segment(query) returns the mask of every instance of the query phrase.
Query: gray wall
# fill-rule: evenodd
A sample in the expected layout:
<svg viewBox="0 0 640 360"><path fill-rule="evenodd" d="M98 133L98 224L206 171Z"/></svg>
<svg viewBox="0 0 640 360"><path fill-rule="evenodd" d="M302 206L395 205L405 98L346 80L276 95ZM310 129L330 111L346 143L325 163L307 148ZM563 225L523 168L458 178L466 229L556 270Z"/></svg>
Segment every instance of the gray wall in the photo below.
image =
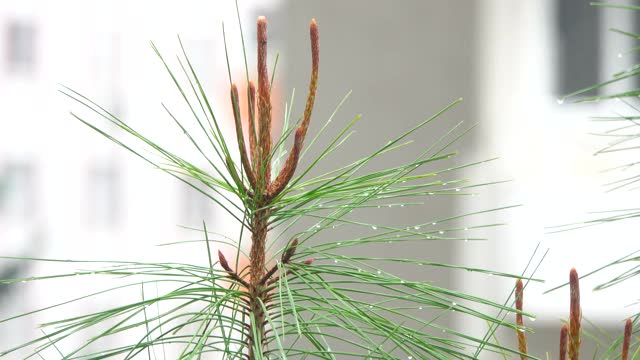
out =
<svg viewBox="0 0 640 360"><path fill-rule="evenodd" d="M442 133L461 120L474 120L473 92L474 88L473 44L475 7L472 2L458 1L437 2L405 1L399 7L394 1L289 1L285 8L287 56L283 61L288 87L296 87L300 107L307 86L309 73L308 24L312 17L319 22L321 53L320 82L311 132L320 128L345 93L352 89L354 93L343 107L337 120L343 123L362 112L363 117L352 140L343 147L340 162L363 155L434 113L455 99L465 97L465 101L438 121L413 137L417 145L399 154L408 160L432 143ZM382 213L378 211L370 212L371 221L393 224L413 224L452 215L455 205L450 198L432 200L425 206ZM453 250L449 244L429 243L425 247L391 246L380 248L372 256L415 257L417 251L424 251L424 259L452 262ZM417 279L430 280L449 285L450 279L447 273L436 275L431 271L419 274L402 272L407 270L397 269L400 275ZM379 163L380 168L398 163L399 158L389 157ZM339 163L327 162L325 169ZM462 145L468 147L470 143L468 138Z"/></svg>

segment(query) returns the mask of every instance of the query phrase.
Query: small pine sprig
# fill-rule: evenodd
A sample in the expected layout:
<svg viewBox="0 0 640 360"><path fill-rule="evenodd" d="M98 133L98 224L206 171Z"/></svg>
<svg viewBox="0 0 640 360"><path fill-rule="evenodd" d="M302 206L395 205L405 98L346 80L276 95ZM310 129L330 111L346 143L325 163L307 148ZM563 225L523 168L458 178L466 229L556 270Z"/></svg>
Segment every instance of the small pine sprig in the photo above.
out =
<svg viewBox="0 0 640 360"><path fill-rule="evenodd" d="M520 353L520 358L523 360L527 360L527 345L526 334L524 329L523 314L522 316L523 306L523 292L524 288L522 280L518 279L516 282L516 288L515 292L516 300L516 308L518 311L516 314L516 323L519 327L516 332L517 334L518 349Z"/></svg>
<svg viewBox="0 0 640 360"><path fill-rule="evenodd" d="M579 356L581 341L581 322L582 316L580 302L579 277L575 268L572 268L570 272L570 304L569 327L568 352L569 360L579 360Z"/></svg>
<svg viewBox="0 0 640 360"><path fill-rule="evenodd" d="M275 275L279 268L277 264L266 270L267 235L270 229L269 225L276 206L274 201L285 189L293 177L299 161L300 155L313 110L318 83L319 55L319 36L317 21L313 18L310 25L312 68L308 95L302 122L296 130L294 143L285 164L273 182L271 177L272 137L272 109L270 87L267 65L267 19L261 15L257 21L257 41L258 49L257 70L258 74L257 101L258 129L255 128L254 105L256 91L252 83L248 83L249 107L249 155L246 149L239 106L239 99L237 87L233 82L230 90L237 140L242 167L251 188L247 189L242 181L236 181L237 185L249 196L248 204L252 211L248 214L252 241L249 259L249 281L245 280L230 268L223 254L219 252L220 265L229 273L229 278L242 284L246 289L245 297L253 319L245 325L252 331L247 337L248 359L258 359L264 352L267 342L266 332L269 320L265 309L271 306L270 286L277 282L279 277ZM283 253L280 265L287 265L295 253L299 242L296 237ZM232 178L239 179L239 175L232 172ZM312 261L305 261L305 265L310 265ZM292 274L289 269L285 274ZM228 165L229 170L235 167Z"/></svg>

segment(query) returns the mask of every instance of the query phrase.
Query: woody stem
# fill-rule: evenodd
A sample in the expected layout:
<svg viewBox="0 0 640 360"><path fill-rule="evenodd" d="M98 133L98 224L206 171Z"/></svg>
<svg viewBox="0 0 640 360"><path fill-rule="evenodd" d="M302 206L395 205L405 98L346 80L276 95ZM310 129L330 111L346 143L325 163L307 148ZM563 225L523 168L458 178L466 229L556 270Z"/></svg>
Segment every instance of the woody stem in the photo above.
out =
<svg viewBox="0 0 640 360"><path fill-rule="evenodd" d="M251 324L251 333L249 337L249 360L253 360L259 358L257 352L263 353L264 347L266 324L266 316L262 305L267 303L265 285L260 283L261 280L265 274L265 262L266 252L265 247L267 231L268 215L268 210L258 210L253 214L252 227L252 244L250 252L251 265L250 270L250 278L249 301L251 313L255 316Z"/></svg>

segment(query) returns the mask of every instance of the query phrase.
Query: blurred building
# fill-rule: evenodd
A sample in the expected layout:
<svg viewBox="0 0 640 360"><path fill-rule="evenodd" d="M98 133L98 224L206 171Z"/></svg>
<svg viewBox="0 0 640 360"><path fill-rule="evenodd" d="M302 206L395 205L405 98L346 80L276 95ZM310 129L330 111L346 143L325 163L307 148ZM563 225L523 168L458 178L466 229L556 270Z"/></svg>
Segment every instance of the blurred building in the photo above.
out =
<svg viewBox="0 0 640 360"><path fill-rule="evenodd" d="M191 150L186 141L175 137L176 126L162 109L161 102L179 109L182 103L173 101L178 93L148 43L153 39L174 68L180 69L174 57L180 50L176 34L180 35L194 65L214 96L224 96L216 111L227 116L228 86L221 22L228 21L226 33L233 40L230 53L236 63L240 58L239 35L234 3L195 2L188 8L168 2L141 2L134 5L124 1L87 2L68 0L59 2L33 1L0 4L0 161L0 256L70 259L148 260L161 257L149 249L158 244L189 240L197 236L177 225L200 227L204 219L209 228L222 233L230 233L239 227L216 212L215 205L197 192L163 174L75 120L68 112L73 111L118 136L123 134L95 115L84 112L81 106L60 93L63 84L92 99L152 138L173 141L172 150L188 154ZM78 279L63 284L46 282L0 285L0 319L76 297L90 289L96 279ZM44 315L37 315L0 325L0 346L3 350L40 335L36 325L49 319ZM0 278L23 278L55 272L51 264L0 259ZM240 10L248 29L259 12L278 15L277 1L253 2L242 1ZM75 314L100 310L107 303L95 302L76 306ZM193 249L178 248L173 253L174 258L193 257ZM247 47L252 49L255 39L247 37ZM233 68L239 73L243 66L238 65Z"/></svg>

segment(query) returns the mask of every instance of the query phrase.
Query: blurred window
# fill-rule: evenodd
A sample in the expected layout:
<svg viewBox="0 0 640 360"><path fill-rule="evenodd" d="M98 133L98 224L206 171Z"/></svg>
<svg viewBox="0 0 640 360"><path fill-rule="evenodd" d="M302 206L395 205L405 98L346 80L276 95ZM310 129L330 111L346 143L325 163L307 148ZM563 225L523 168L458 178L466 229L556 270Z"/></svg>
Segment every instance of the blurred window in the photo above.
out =
<svg viewBox="0 0 640 360"><path fill-rule="evenodd" d="M34 170L32 164L17 162L11 162L4 166L0 175L0 213L4 215L9 219L18 220L26 220L33 214L35 209L34 196Z"/></svg>
<svg viewBox="0 0 640 360"><path fill-rule="evenodd" d="M36 28L31 24L23 22L13 22L8 25L6 38L7 56L7 67L10 72L33 72L36 60Z"/></svg>
<svg viewBox="0 0 640 360"><path fill-rule="evenodd" d="M601 35L603 31L599 17L601 11L598 7L590 6L582 0L564 0L555 2L557 18L557 60L556 87L557 95L561 96L600 82L601 64ZM596 92L585 95L596 95Z"/></svg>
<svg viewBox="0 0 640 360"><path fill-rule="evenodd" d="M88 205L89 210L88 212L90 224L95 226L108 228L116 226L119 220L120 203L119 202L119 171L116 166L102 164L90 168L88 176L88 183L89 195L87 198L89 202Z"/></svg>
<svg viewBox="0 0 640 360"><path fill-rule="evenodd" d="M185 184L186 185L179 185L183 188L182 195L182 217L184 225L189 226L201 226L203 220L205 221L209 220L212 213L212 208L214 205L212 200L200 192Z"/></svg>

